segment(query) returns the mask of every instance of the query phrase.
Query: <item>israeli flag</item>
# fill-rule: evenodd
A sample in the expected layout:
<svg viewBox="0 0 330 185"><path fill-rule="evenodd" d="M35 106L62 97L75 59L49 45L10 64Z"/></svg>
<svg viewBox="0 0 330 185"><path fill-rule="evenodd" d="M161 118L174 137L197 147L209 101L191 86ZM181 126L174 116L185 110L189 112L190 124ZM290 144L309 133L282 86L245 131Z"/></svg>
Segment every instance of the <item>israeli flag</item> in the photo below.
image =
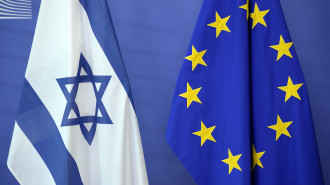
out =
<svg viewBox="0 0 330 185"><path fill-rule="evenodd" d="M144 159L137 120L132 103L129 84L114 30L108 5L106 0L42 0L38 20L27 69L8 159L8 167L20 184L29 185L64 185L68 184L73 185L85 184L90 185L144 185L148 184Z"/></svg>

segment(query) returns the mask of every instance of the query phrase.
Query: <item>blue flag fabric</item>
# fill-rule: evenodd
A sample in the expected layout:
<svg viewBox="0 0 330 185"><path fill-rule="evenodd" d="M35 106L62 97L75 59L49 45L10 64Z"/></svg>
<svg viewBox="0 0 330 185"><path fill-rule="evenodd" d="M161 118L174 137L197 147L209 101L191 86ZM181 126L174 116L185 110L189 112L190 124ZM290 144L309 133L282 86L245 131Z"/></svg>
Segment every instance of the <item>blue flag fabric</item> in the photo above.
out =
<svg viewBox="0 0 330 185"><path fill-rule="evenodd" d="M279 0L241 0L237 1L223 0L209 0L204 2L184 61L176 84L167 132L167 140L170 146L198 184L221 185L256 184L265 185L291 185L295 184L304 185L319 185L323 182L309 103L306 85L293 44L288 31Z"/></svg>

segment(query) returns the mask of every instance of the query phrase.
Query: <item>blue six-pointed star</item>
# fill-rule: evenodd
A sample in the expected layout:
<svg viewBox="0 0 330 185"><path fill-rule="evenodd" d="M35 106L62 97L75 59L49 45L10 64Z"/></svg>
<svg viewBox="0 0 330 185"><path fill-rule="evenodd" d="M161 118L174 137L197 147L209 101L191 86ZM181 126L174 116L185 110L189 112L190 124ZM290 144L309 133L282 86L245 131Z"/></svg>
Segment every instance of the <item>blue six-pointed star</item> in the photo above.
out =
<svg viewBox="0 0 330 185"><path fill-rule="evenodd" d="M68 126L79 125L82 133L89 145L91 144L95 135L97 124L113 124L106 110L102 101L103 96L107 86L112 76L94 76L90 67L87 61L81 53L78 69L77 76L57 79L57 81L64 95L67 100L67 104L64 113L61 126ZM79 110L83 108L87 108L88 109L95 107L95 112L93 108L86 116L85 110ZM86 92L86 85L92 85L91 92ZM82 94L78 98L76 94ZM92 105L95 104L95 97L96 99L96 105ZM78 91L80 87L82 90ZM82 105L84 106L77 106Z"/></svg>

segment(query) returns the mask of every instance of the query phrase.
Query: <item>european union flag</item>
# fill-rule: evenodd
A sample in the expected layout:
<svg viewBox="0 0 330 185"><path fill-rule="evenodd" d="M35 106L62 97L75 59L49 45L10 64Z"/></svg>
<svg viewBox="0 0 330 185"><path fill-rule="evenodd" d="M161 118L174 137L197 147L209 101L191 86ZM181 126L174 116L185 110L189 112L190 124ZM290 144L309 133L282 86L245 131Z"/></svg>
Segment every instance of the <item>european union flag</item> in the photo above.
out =
<svg viewBox="0 0 330 185"><path fill-rule="evenodd" d="M306 85L290 35L278 0L239 0L235 1L227 0L206 0L203 4L188 51L178 78L172 105L167 132L168 143L198 184L221 185L257 184L264 185L319 185L323 182L309 103Z"/></svg>

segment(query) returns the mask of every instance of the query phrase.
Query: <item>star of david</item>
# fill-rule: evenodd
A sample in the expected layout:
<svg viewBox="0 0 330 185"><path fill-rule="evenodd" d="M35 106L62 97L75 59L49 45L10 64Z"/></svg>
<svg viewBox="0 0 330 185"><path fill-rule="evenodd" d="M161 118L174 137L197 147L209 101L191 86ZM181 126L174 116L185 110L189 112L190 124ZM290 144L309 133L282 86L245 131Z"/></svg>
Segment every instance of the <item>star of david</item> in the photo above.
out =
<svg viewBox="0 0 330 185"><path fill-rule="evenodd" d="M61 78L57 79L57 81L67 101L63 117L61 126L68 126L79 125L82 133L89 145L91 144L95 135L97 124L113 124L108 114L102 101L103 96L107 86L112 76L94 76L90 67L87 61L81 53L80 57L77 75L74 77Z"/></svg>

